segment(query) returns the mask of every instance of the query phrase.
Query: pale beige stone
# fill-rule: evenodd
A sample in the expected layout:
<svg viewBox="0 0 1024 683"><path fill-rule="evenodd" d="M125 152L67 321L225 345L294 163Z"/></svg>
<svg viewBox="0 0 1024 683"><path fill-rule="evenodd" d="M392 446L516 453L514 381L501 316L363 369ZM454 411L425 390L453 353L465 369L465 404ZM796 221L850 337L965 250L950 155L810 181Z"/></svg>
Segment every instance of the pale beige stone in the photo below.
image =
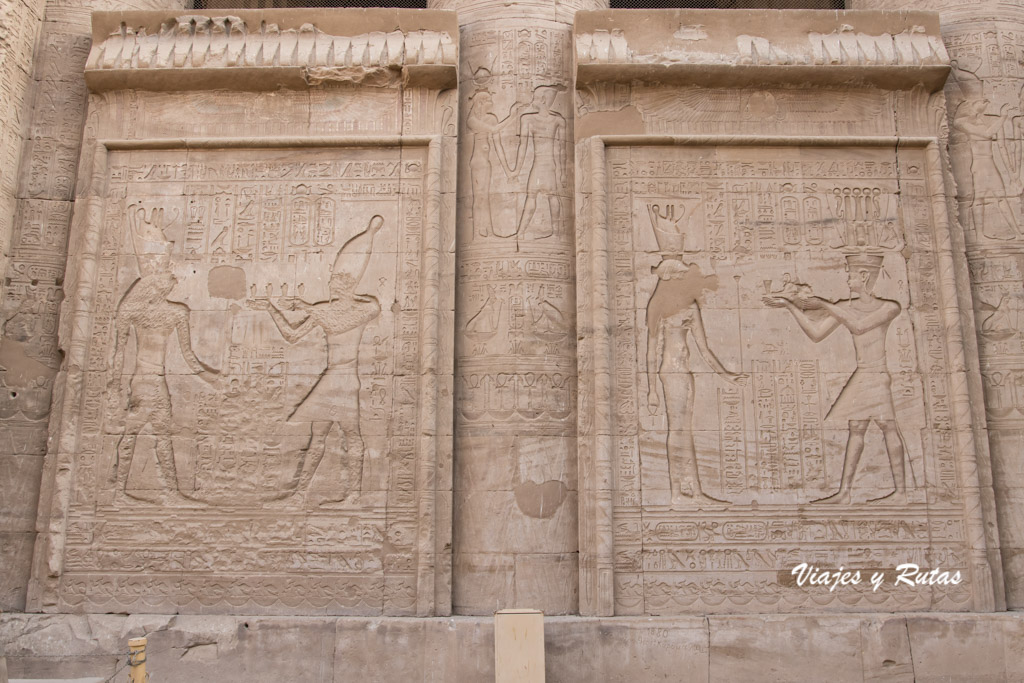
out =
<svg viewBox="0 0 1024 683"><path fill-rule="evenodd" d="M519 609L505 609L495 612L494 619L495 683L544 683L545 677L544 614L537 610Z"/></svg>
<svg viewBox="0 0 1024 683"><path fill-rule="evenodd" d="M359 27L334 21L334 26L345 26L345 34L334 35L310 22L294 25L299 15L273 14L240 10L229 16L187 15L167 20L165 13L98 14L94 26L94 45L86 65L86 81L95 92L126 87L162 90L196 89L273 90L279 87L317 86L327 82L383 87L401 83L444 89L454 84L457 49L450 25L439 31L427 28L430 24L444 26L443 14L412 15L398 11L377 10L360 16L361 23L383 28L388 20L409 23L420 21L418 30L379 30L359 34L349 33ZM202 69L201 78L190 75L193 69ZM278 16L287 23L283 26L274 21Z"/></svg>
<svg viewBox="0 0 1024 683"><path fill-rule="evenodd" d="M0 36L14 57L0 73L0 236L7 265L0 325L0 532L3 549L2 607L23 608L32 546L37 544L30 608L49 611L363 615L374 619L155 618L125 626L112 616L26 618L12 675L113 676L128 637L154 631L174 643L160 663L173 676L285 680L298 642L316 644L319 663L297 672L309 680L486 680L494 677L490 620L408 620L407 615L482 614L511 605L613 617L548 621L551 679L818 680L823 670L840 680L1016 680L1020 619L947 613L1018 605L1024 585L1019 359L1021 80L1016 40L1024 15L1010 4L927 2L944 13L594 12L593 2L543 4L437 1L447 12L184 11L147 0L113 5L147 11L100 16L88 65L90 0L58 0L46 9L15 2L14 22L35 31ZM888 573L905 561L962 572L961 585L886 589L798 587L789 570L801 561ZM849 611L935 611L936 616L839 616ZM796 612L806 616L690 617L681 614ZM350 277L345 307L329 290L340 272ZM281 228L281 249L267 248L266 226ZM95 92L86 117L83 69Z"/></svg>
<svg viewBox="0 0 1024 683"><path fill-rule="evenodd" d="M892 609L986 609L998 602L985 548L982 502L992 489L981 486L971 430L969 367L962 360L956 301L955 257L950 248L939 148L924 135L939 135L932 92L942 83L919 66L946 67L933 15L903 15L890 26L882 12L844 15L856 29L818 30L819 15L749 15L728 23L715 12L581 13L576 28L582 101L589 108L615 110L606 93L635 91L645 133L625 137L593 124L577 150L577 198L581 224L578 269L589 294L577 304L593 342L581 347L581 365L593 368L581 389L581 470L595 473L582 490L581 508L592 525L580 537L587 562L586 613L636 612L639 592L645 613L818 610L889 604ZM765 73L710 90L697 77L675 77L719 65L758 66L742 56L755 18L762 17L780 51L766 50ZM889 579L877 592L867 586L871 573L906 562L931 563L962 571L965 580L954 586L900 592ZM898 138L869 136L824 113L888 100L897 133L905 120L918 137L892 152ZM860 584L832 591L797 585L788 572L803 561L821 568L863 570ZM798 108L795 90L771 89L771 68L784 80L800 65L818 65L814 104ZM885 94L834 89L857 70L860 78L886 63ZM876 45L875 57L827 57L828 45L850 40ZM952 516L939 524L963 529L939 540L933 533L938 508ZM902 40L920 43L913 60L897 58ZM797 134L801 118L821 121L813 136ZM839 529L856 509L859 531L852 535ZM788 139L773 137L792 110ZM662 71L632 69L631 65L668 64ZM892 41L890 54L873 35ZM930 300L942 313L924 313Z"/></svg>
<svg viewBox="0 0 1024 683"><path fill-rule="evenodd" d="M123 90L93 101L72 243L75 263L97 263L70 276L71 304L65 333L70 366L88 368L69 382L54 449L56 484L48 504L56 520L84 513L88 517L44 538L46 577L39 576L37 599L43 604L85 605L52 582L58 575L96 609L157 607L190 611L250 611L409 615L447 613L448 563L436 559L450 544L450 534L435 531L435 518L449 521L451 476L432 473L452 430L430 426L450 413L451 384L438 359L451 353L450 328L439 326L442 265L440 179L456 169L442 166L440 136L358 136L328 127L367 113L386 99L397 112L407 86L397 83L349 87L347 110L324 109L314 128L322 137L286 137L268 128L261 139L239 119L191 127L178 144L137 138L153 115L167 111L168 97ZM204 59L177 38L203 39L189 30L159 34L154 54L168 70L181 69L197 80L265 53L260 42L235 44L243 61ZM440 37L436 56L421 51L427 33L411 27L406 33L369 32L363 50L375 41L382 64L390 46L397 61L455 63ZM119 46L137 57L119 63L117 36L96 46L88 70L119 69L121 87L151 71L140 48ZM324 33L299 27L302 13L256 14L287 33L293 59L308 37L310 61ZM241 105L239 93L214 93L194 99L199 108ZM99 16L98 20L144 26L153 14ZM281 95L266 100L288 112L310 97ZM397 15L356 12L365 27ZM76 461L74 481L63 481L60 462ZM232 521L225 509L249 508L247 521ZM172 509L177 522L167 528L153 522ZM436 114L430 109L407 114L410 123ZM149 548L142 556L127 550L137 542Z"/></svg>

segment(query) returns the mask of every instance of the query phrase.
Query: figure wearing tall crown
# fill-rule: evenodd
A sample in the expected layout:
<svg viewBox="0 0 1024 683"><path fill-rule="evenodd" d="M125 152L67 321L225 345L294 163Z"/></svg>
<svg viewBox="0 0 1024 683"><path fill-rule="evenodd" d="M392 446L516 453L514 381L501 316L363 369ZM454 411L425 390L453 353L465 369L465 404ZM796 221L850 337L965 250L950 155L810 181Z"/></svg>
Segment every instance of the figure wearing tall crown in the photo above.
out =
<svg viewBox="0 0 1024 683"><path fill-rule="evenodd" d="M381 308L376 297L356 292L369 264L375 236L384 224L384 218L376 214L370 220L366 228L348 240L339 251L332 266L327 300L312 304L296 299L283 300L276 304L267 299L251 299L248 306L268 311L284 339L293 345L318 327L325 333L327 346L327 367L309 392L288 419L293 422L311 423L312 436L309 452L294 488L288 487L285 492L296 490L308 492L323 461L340 470L337 480L324 482L327 493L317 495L319 504L338 503L360 490L364 450L360 429L358 358L359 345L365 326L380 315ZM294 322L283 314L282 309L301 312L302 316Z"/></svg>
<svg viewBox="0 0 1024 683"><path fill-rule="evenodd" d="M883 254L860 251L846 254L846 268L851 297L834 302L800 291L789 293L774 293L762 298L767 306L789 310L805 334L816 343L822 341L840 327L844 327L852 334L857 366L827 414L826 419L848 423L849 433L840 485L837 493L819 500L846 504L850 503L852 485L864 447L866 434L872 422L878 425L883 435L894 484L894 491L875 499L900 504L906 503L905 443L899 428L891 388L892 380L887 368L886 337L888 329L901 312L901 306L897 301L876 297L872 292L883 266Z"/></svg>
<svg viewBox="0 0 1024 683"><path fill-rule="evenodd" d="M139 204L129 208L129 233L141 275L130 287L118 305L108 397L115 402L109 414L111 427L122 432L117 445L117 489L131 497L155 503L186 502L178 486L172 439L175 429L171 408L171 399L166 380L167 342L175 335L182 355L190 370L210 383L218 372L198 358L191 345L190 310L186 305L168 298L178 282L170 257L172 243L165 235L164 210L156 207L148 212ZM136 456L137 440L142 434L153 437L159 486L141 481L140 473L144 468ZM127 382L123 381L126 350L134 330L135 366ZM120 414L127 412L122 422Z"/></svg>

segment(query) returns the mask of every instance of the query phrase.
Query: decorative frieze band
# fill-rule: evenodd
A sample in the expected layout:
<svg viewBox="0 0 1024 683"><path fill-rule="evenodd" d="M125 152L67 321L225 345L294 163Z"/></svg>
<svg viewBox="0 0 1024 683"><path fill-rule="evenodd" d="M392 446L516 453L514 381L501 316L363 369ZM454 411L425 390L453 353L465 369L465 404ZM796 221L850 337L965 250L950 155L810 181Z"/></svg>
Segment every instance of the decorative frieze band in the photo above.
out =
<svg viewBox="0 0 1024 683"><path fill-rule="evenodd" d="M834 15L800 24L798 32L785 23L785 15L751 11L740 16L669 10L649 10L649 21L638 21L625 28L615 24L613 11L585 12L577 15L575 41L579 83L607 80L629 80L715 86L775 83L819 84L824 81L873 84L882 87L900 89L922 84L933 90L940 88L947 74L949 58L943 45L936 15L928 12L903 13L900 25L893 26L891 19L873 11L842 11L838 24Z"/></svg>
<svg viewBox="0 0 1024 683"><path fill-rule="evenodd" d="M164 90L208 88L263 89L338 82L383 87L403 84L453 87L457 65L457 27L452 16L449 27L405 29L381 20L368 28L387 27L393 30L371 30L352 35L339 35L316 22L302 21L303 14L266 12L239 12L239 16L185 15L168 19L164 13L104 13L94 23L94 43L86 67L86 79L93 91L127 88ZM310 20L322 17L324 10L309 14ZM353 23L353 28L366 28L367 21ZM435 25L441 12L429 12ZM357 10L364 19L368 12Z"/></svg>

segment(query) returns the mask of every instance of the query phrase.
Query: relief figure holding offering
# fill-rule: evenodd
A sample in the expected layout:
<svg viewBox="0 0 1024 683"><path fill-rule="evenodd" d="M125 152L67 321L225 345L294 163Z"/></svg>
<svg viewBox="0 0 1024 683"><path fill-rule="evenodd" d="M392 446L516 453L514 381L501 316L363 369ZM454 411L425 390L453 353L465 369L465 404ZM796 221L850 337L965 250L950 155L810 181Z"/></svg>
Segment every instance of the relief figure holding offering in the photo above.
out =
<svg viewBox="0 0 1024 683"><path fill-rule="evenodd" d="M341 481L331 483L338 486L318 502L325 503L341 502L361 487L364 446L360 431L358 357L359 345L365 326L380 315L381 309L376 297L355 293L369 263L374 237L383 225L383 218L377 214L371 218L366 229L348 240L341 248L332 266L328 300L311 304L293 298L279 306L267 299L253 299L248 302L250 307L266 309L284 338L293 345L318 327L325 333L327 346L327 368L289 418L289 422L311 422L312 440L296 489L307 491L318 468L324 460L341 469ZM303 315L293 322L282 310L298 311Z"/></svg>
<svg viewBox="0 0 1024 683"><path fill-rule="evenodd" d="M866 433L872 422L878 424L883 434L895 490L873 500L887 499L891 503L902 504L906 503L905 459L907 450L898 425L891 389L892 380L887 367L885 342L888 329L901 312L901 305L895 301L876 297L872 292L882 267L883 257L877 254L854 253L846 255L848 280L852 298L833 302L812 295L805 286L786 292L767 295L762 299L767 306L788 309L807 336L815 342L821 342L841 326L849 330L853 338L857 366L826 415L826 420L844 421L848 424L849 432L839 490L835 494L819 500L844 504L851 503L851 488L864 447Z"/></svg>
<svg viewBox="0 0 1024 683"><path fill-rule="evenodd" d="M659 406L658 386L663 389L668 428L666 444L670 483L673 504L708 502L724 502L702 492L693 438L694 378L691 368L688 340L692 337L702 358L720 376L733 383L744 384L748 375L729 371L710 348L706 337L699 303L704 290L716 288L717 277L704 277L696 266L669 255L651 270L660 277L648 302L646 320L648 332L647 352L648 408L651 414L655 414Z"/></svg>

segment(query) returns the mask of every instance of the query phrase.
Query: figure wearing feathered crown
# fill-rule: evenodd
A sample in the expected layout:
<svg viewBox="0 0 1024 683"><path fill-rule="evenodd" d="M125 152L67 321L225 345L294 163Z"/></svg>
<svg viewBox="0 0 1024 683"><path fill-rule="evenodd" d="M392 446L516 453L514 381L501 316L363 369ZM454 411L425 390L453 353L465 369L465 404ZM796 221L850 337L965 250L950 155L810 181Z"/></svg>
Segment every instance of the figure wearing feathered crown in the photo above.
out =
<svg viewBox="0 0 1024 683"><path fill-rule="evenodd" d="M807 336L815 342L821 342L841 326L849 330L853 339L857 366L827 414L826 420L847 421L849 432L840 486L835 494L819 500L845 504L851 503L851 488L864 447L866 433L872 422L878 424L883 434L894 484L893 492L872 500L888 499L891 503L901 504L906 502L905 464L906 448L897 420L886 356L886 335L891 324L902 311L897 301L877 297L872 292L882 267L883 255L859 252L846 255L846 267L851 298L833 302L814 296L803 290L766 296L762 299L767 306L788 309Z"/></svg>
<svg viewBox="0 0 1024 683"><path fill-rule="evenodd" d="M117 489L134 498L160 503L185 501L178 487L172 442L173 424L170 395L166 381L167 341L175 334L184 360L191 370L204 380L212 382L217 371L199 359L192 348L188 305L167 299L178 282L170 260L171 243L164 235L164 209L152 209L148 216L145 207L132 205L129 209L129 230L141 274L121 300L117 309L109 398L117 403L114 414L127 410L122 433L117 445ZM138 435L151 434L155 439L155 451L162 488L157 490L138 489L134 484L139 466L134 456ZM121 381L127 347L133 330L135 341L135 369L126 385Z"/></svg>
<svg viewBox="0 0 1024 683"><path fill-rule="evenodd" d="M282 309L266 298L247 301L249 307L267 310L283 337L292 345L317 328L323 329L327 343L327 368L288 420L311 423L313 439L297 485L297 490L307 490L317 469L325 458L339 463L342 473L336 489L321 498L320 503L340 502L359 488L361 482L364 447L360 431L359 395L360 389L357 362L358 349L365 326L380 315L381 309L376 297L355 292L369 264L374 237L383 225L383 218L377 214L370 219L366 229L348 240L341 248L332 266L328 300L311 304L296 299L288 300L286 308L306 314L294 323L282 314ZM328 443L337 445L328 450Z"/></svg>

